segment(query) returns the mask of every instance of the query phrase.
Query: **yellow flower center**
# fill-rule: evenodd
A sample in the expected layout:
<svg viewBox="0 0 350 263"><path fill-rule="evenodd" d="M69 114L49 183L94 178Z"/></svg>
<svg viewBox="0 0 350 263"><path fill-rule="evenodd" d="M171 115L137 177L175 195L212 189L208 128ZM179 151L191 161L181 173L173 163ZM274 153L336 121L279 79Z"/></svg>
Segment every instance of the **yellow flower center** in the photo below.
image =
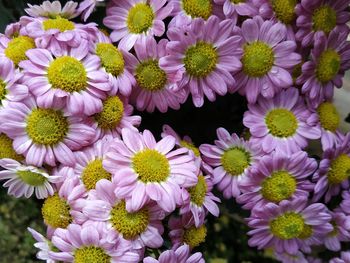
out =
<svg viewBox="0 0 350 263"><path fill-rule="evenodd" d="M315 10L312 16L313 28L314 31L322 31L326 33L327 34L329 33L335 28L337 20L337 15L335 10L329 6L327 5L323 5L321 6Z"/></svg>
<svg viewBox="0 0 350 263"><path fill-rule="evenodd" d="M294 212L287 212L287 213L280 215L270 222L270 229L273 235L281 239L287 240L299 237L304 229L305 224L304 220L301 215L298 214Z"/></svg>
<svg viewBox="0 0 350 263"><path fill-rule="evenodd" d="M42 174L30 171L26 170L28 171L17 171L16 173L21 180L25 183L31 186L39 186L44 184L47 180L47 178L42 175Z"/></svg>
<svg viewBox="0 0 350 263"><path fill-rule="evenodd" d="M186 14L192 17L193 18L202 18L206 20L211 16L213 9L213 5L211 0L182 0L182 7Z"/></svg>
<svg viewBox="0 0 350 263"><path fill-rule="evenodd" d="M63 140L68 132L69 126L67 118L63 116L62 112L51 109L41 109L39 108L32 111L27 118L27 125L26 129L27 133L34 143L46 145L55 145Z"/></svg>
<svg viewBox="0 0 350 263"><path fill-rule="evenodd" d="M139 3L135 5L129 10L129 11L127 19L127 25L130 32L134 34L140 34L146 32L152 27L155 16L154 12L150 5L145 3Z"/></svg>
<svg viewBox="0 0 350 263"><path fill-rule="evenodd" d="M289 199L294 193L296 189L296 180L291 174L286 171L278 171L273 173L263 181L262 186L261 193L264 198L264 199L277 203L283 200Z"/></svg>
<svg viewBox="0 0 350 263"><path fill-rule="evenodd" d="M304 224L303 230L302 230L301 234L299 234L298 238L303 239L307 239L311 237L313 233L313 231L312 226Z"/></svg>
<svg viewBox="0 0 350 263"><path fill-rule="evenodd" d="M274 0L270 1L272 2L273 11L274 11L277 18L279 20L285 24L289 24L292 23L295 18L295 12L294 10L297 3L297 0Z"/></svg>
<svg viewBox="0 0 350 263"><path fill-rule="evenodd" d="M339 54L335 51L331 49L326 49L320 56L318 62L316 66L316 76L318 80L322 83L326 83L330 81L338 74L340 67L341 62L341 58Z"/></svg>
<svg viewBox="0 0 350 263"><path fill-rule="evenodd" d="M251 160L251 156L249 152L242 148L235 147L229 149L225 151L221 158L221 162L223 167L225 171L229 173L230 175L235 176L241 175L244 171L250 164Z"/></svg>
<svg viewBox="0 0 350 263"><path fill-rule="evenodd" d="M205 179L203 175L199 175L201 176L198 176L198 181L196 185L196 186L189 188L188 191L190 195L191 202L192 202L198 206L202 206L205 200L205 198L207 191L207 185Z"/></svg>
<svg viewBox="0 0 350 263"><path fill-rule="evenodd" d="M123 117L124 113L124 107L123 103L118 96L112 96L107 98L107 99L103 101L103 108L101 112L96 114L95 115L94 117L100 128L105 129L115 129L119 124Z"/></svg>
<svg viewBox="0 0 350 263"><path fill-rule="evenodd" d="M254 42L245 44L243 48L244 50L243 56L241 60L243 68L243 72L250 77L261 77L267 74L271 69L274 63L274 53L272 48L267 44L261 41L256 41Z"/></svg>
<svg viewBox="0 0 350 263"><path fill-rule="evenodd" d="M45 200L43 205L42 208L42 215L44 219L45 223L54 228L65 228L72 222L72 218L70 214L70 207L65 200L59 197L57 193L53 194L55 195L49 197Z"/></svg>
<svg viewBox="0 0 350 263"><path fill-rule="evenodd" d="M116 77L123 73L124 69L125 63L122 52L117 49L113 44L107 43L98 43L96 49L96 54L100 57L102 65L108 73L109 73Z"/></svg>
<svg viewBox="0 0 350 263"><path fill-rule="evenodd" d="M336 108L332 103L328 102L323 102L317 109L318 114L321 125L325 130L330 130L328 131L334 132L338 129L340 121L340 116Z"/></svg>
<svg viewBox="0 0 350 263"><path fill-rule="evenodd" d="M283 108L277 108L279 109L274 109L269 112L266 116L265 118L265 122L270 133L274 136L283 138L293 136L296 132L298 125L297 119L293 112Z"/></svg>
<svg viewBox="0 0 350 263"><path fill-rule="evenodd" d="M138 84L141 88L151 92L155 91L159 91L163 89L165 86L167 82L167 76L164 70L161 69L158 64L158 60L151 60L153 59L142 62L138 65L136 69L136 79Z"/></svg>
<svg viewBox="0 0 350 263"><path fill-rule="evenodd" d="M218 62L218 53L212 44L204 42L198 42L198 43L188 48L185 53L184 63L186 71L189 75L197 78L204 77L208 75L215 69Z"/></svg>
<svg viewBox="0 0 350 263"><path fill-rule="evenodd" d="M5 134L0 134L0 159L4 158L8 158L20 161L24 159L22 155L17 154L13 148L13 141Z"/></svg>
<svg viewBox="0 0 350 263"><path fill-rule="evenodd" d="M117 232L122 234L124 238L129 240L135 238L142 233L146 231L150 218L149 211L145 208L142 209L136 212L130 213L126 210L125 201L121 201L119 204L115 205L111 211L111 222L113 226Z"/></svg>
<svg viewBox="0 0 350 263"><path fill-rule="evenodd" d="M192 143L182 140L181 140L179 144L180 144L181 147L184 147L190 150L192 150L196 157L200 157L200 152L198 148Z"/></svg>
<svg viewBox="0 0 350 263"><path fill-rule="evenodd" d="M7 58L8 57L17 67L20 62L28 59L25 53L26 53L27 50L32 49L36 47L33 39L29 37L25 36L19 36L14 38L9 42L7 47L4 52Z"/></svg>
<svg viewBox="0 0 350 263"><path fill-rule="evenodd" d="M59 89L72 93L74 92L78 92L85 89L87 85L87 74L84 65L80 61L73 57L67 56L62 56L64 57L59 57L52 61L49 66L47 71L49 83L52 84L52 88Z"/></svg>
<svg viewBox="0 0 350 263"><path fill-rule="evenodd" d="M102 248L93 246L88 246L86 247L82 247L74 251L74 262L77 263L109 263L112 261L111 260L110 256L106 254L106 253Z"/></svg>
<svg viewBox="0 0 350 263"><path fill-rule="evenodd" d="M4 100L5 99L7 94L6 84L0 77L0 105L2 105L2 100Z"/></svg>
<svg viewBox="0 0 350 263"><path fill-rule="evenodd" d="M60 17L55 17L57 18L49 19L45 20L43 23L43 27L45 31L52 29L57 29L61 32L64 32L70 30L74 30L75 28L74 23L70 21L67 19Z"/></svg>
<svg viewBox="0 0 350 263"><path fill-rule="evenodd" d="M339 184L343 182L345 180L349 178L350 174L350 158L349 156L345 154L341 154L331 162L330 169L327 176L328 176L328 180L330 184Z"/></svg>
<svg viewBox="0 0 350 263"><path fill-rule="evenodd" d="M194 226L184 230L183 241L185 243L191 247L192 248L199 246L199 245L205 241L207 230L204 224L203 225L198 228L197 228Z"/></svg>
<svg viewBox="0 0 350 263"><path fill-rule="evenodd" d="M170 173L170 166L167 158L156 150L150 149L146 149L135 154L132 160L132 166L138 176L139 180L145 183L154 182L161 182L166 181Z"/></svg>
<svg viewBox="0 0 350 263"><path fill-rule="evenodd" d="M230 0L230 2L234 4L244 3L247 1L245 0Z"/></svg>
<svg viewBox="0 0 350 263"><path fill-rule="evenodd" d="M84 184L87 190L95 189L96 185L96 184L99 180L104 179L111 180L111 174L106 171L103 167L102 163L102 159L97 159L88 163L84 169L81 176Z"/></svg>

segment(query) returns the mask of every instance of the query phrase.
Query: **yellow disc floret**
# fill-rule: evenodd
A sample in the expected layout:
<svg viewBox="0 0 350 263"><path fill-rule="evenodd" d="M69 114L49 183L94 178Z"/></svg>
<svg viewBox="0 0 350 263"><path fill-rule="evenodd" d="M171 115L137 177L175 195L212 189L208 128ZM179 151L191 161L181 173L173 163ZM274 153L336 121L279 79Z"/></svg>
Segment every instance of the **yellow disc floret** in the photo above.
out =
<svg viewBox="0 0 350 263"><path fill-rule="evenodd" d="M88 246L86 247L82 247L74 251L74 262L77 263L109 263L112 261L111 260L110 256L106 254L106 253L102 248L93 246Z"/></svg>
<svg viewBox="0 0 350 263"><path fill-rule="evenodd" d="M185 12L188 15L192 17L190 18L202 18L206 20L212 15L213 9L213 5L211 0L182 0L182 7Z"/></svg>
<svg viewBox="0 0 350 263"><path fill-rule="evenodd" d="M273 173L263 181L262 186L261 193L264 198L269 201L277 203L283 200L289 199L295 192L296 188L296 180L291 174L286 171L277 171Z"/></svg>
<svg viewBox="0 0 350 263"><path fill-rule="evenodd" d="M297 3L297 0L272 0L272 7L276 17L279 20L285 24L289 24L292 23L295 18L295 12L294 10Z"/></svg>
<svg viewBox="0 0 350 263"><path fill-rule="evenodd" d="M53 194L55 195L49 197L45 200L43 205L42 208L42 213L45 223L54 228L65 228L72 222L72 218L70 214L70 207L67 202L63 199L59 197L57 193Z"/></svg>
<svg viewBox="0 0 350 263"><path fill-rule="evenodd" d="M202 206L205 200L205 198L207 191L207 185L205 179L203 175L199 175L201 176L198 176L198 180L197 184L193 187L189 188L188 191L190 195L191 202L192 202L198 206Z"/></svg>
<svg viewBox="0 0 350 263"><path fill-rule="evenodd" d="M287 212L287 213L280 215L270 222L270 229L273 235L281 239L287 240L299 237L302 233L305 225L304 220L301 215L298 214L294 212Z"/></svg>
<svg viewBox="0 0 350 263"><path fill-rule="evenodd" d="M111 211L111 222L113 226L117 232L122 234L124 239L133 239L142 233L146 231L150 218L149 212L147 208L144 208L136 212L130 213L126 210L125 200L121 202L114 206Z"/></svg>
<svg viewBox="0 0 350 263"><path fill-rule="evenodd" d="M306 224L305 223L302 231L301 234L298 235L298 238L301 239L307 239L311 237L313 233L313 229L312 226Z"/></svg>
<svg viewBox="0 0 350 263"><path fill-rule="evenodd" d="M165 156L156 150L150 149L146 149L135 154L132 160L132 166L138 176L139 180L145 183L154 182L161 182L166 181L170 173L170 167L169 162Z"/></svg>
<svg viewBox="0 0 350 263"><path fill-rule="evenodd" d="M4 52L7 58L8 57L17 67L20 62L28 59L25 53L30 49L31 49L35 48L35 44L33 39L29 37L25 36L19 36L14 38L9 42L7 47Z"/></svg>
<svg viewBox="0 0 350 263"><path fill-rule="evenodd" d="M167 82L167 76L164 70L163 70L159 67L158 60L151 60L153 59L144 61L137 66L136 71L136 79L139 86L143 89L153 92L162 90L165 86Z"/></svg>
<svg viewBox="0 0 350 263"><path fill-rule="evenodd" d="M221 163L225 171L229 173L229 174L233 176L237 176L243 173L245 169L249 166L251 161L251 157L250 153L245 150L245 149L237 147L235 147L229 149L225 151L221 158Z"/></svg>
<svg viewBox="0 0 350 263"><path fill-rule="evenodd" d="M314 31L322 31L326 33L327 34L331 32L335 27L337 22L337 15L335 10L331 7L327 5L323 5L321 6L315 10L312 16L313 28Z"/></svg>
<svg viewBox="0 0 350 263"><path fill-rule="evenodd" d="M244 3L247 1L245 0L230 0L231 3L236 4Z"/></svg>
<svg viewBox="0 0 350 263"><path fill-rule="evenodd" d="M14 149L13 148L13 141L5 134L0 134L0 159L4 158L8 158L20 161L24 159L22 155L16 153Z"/></svg>
<svg viewBox="0 0 350 263"><path fill-rule="evenodd" d="M62 56L64 57L59 57L52 61L49 66L47 71L49 83L51 84L53 89L60 89L70 93L77 92L84 90L87 86L87 74L84 65L80 61L73 57L67 56Z"/></svg>
<svg viewBox="0 0 350 263"><path fill-rule="evenodd" d="M129 11L127 19L127 25L130 32L134 34L139 34L147 32L151 27L152 27L155 16L153 10L149 4L143 3L138 3L132 7Z"/></svg>
<svg viewBox="0 0 350 263"><path fill-rule="evenodd" d="M108 73L109 73L116 77L123 73L124 69L125 63L122 52L116 48L113 44L107 43L98 43L96 47L96 54L100 57L102 65Z"/></svg>
<svg viewBox="0 0 350 263"><path fill-rule="evenodd" d="M105 129L115 129L119 124L123 117L124 113L124 107L123 103L118 96L112 96L110 97L106 97L108 98L103 101L103 108L101 112L94 115L94 117L100 128Z"/></svg>
<svg viewBox="0 0 350 263"><path fill-rule="evenodd" d="M103 167L102 163L102 159L95 159L87 164L82 173L81 177L83 182L87 190L95 189L96 184L99 180L104 179L110 180L111 178L111 174L106 171Z"/></svg>
<svg viewBox="0 0 350 263"><path fill-rule="evenodd" d="M339 184L343 182L345 180L349 178L350 174L350 157L346 154L341 154L333 160L332 159L330 167L327 177L328 175L328 180L330 184Z"/></svg>
<svg viewBox="0 0 350 263"><path fill-rule="evenodd" d="M16 173L17 175L22 181L31 186L39 186L44 184L47 180L48 179L41 174L36 172L33 172L28 170L24 170L22 171L17 171Z"/></svg>
<svg viewBox="0 0 350 263"><path fill-rule="evenodd" d="M274 136L283 138L292 136L296 133L298 126L298 124L297 119L293 112L287 109L281 108L271 110L265 117L265 122L270 133Z"/></svg>
<svg viewBox="0 0 350 263"><path fill-rule="evenodd" d="M65 32L66 31L75 29L74 23L65 18L63 18L58 16L58 17L52 19L48 19L44 21L43 22L43 27L45 31L52 29L57 29L61 32Z"/></svg>
<svg viewBox="0 0 350 263"><path fill-rule="evenodd" d="M64 117L61 111L57 111L52 109L41 109L39 108L32 111L27 118L27 125L26 129L27 133L34 143L46 145L55 145L60 142L64 139L68 132L69 125L66 117Z"/></svg>
<svg viewBox="0 0 350 263"><path fill-rule="evenodd" d="M338 129L340 121L340 116L335 106L330 102L323 102L317 109L317 110L322 128L329 131L334 132Z"/></svg>
<svg viewBox="0 0 350 263"><path fill-rule="evenodd" d="M199 246L200 244L204 242L206 238L207 230L204 224L203 225L198 228L197 228L194 226L184 230L183 238L183 242L188 245L192 248Z"/></svg>
<svg viewBox="0 0 350 263"><path fill-rule="evenodd" d="M200 157L200 152L199 150L193 143L185 141L186 140L181 140L179 144L180 144L181 147L184 147L190 150L192 150L196 157Z"/></svg>
<svg viewBox="0 0 350 263"><path fill-rule="evenodd" d="M341 62L341 58L339 54L334 50L330 49L326 49L328 50L323 51L319 58L318 62L316 66L316 77L318 81L322 83L326 83L332 80L338 73L340 69Z"/></svg>
<svg viewBox="0 0 350 263"><path fill-rule="evenodd" d="M4 100L5 99L7 94L6 84L0 77L0 105L2 105L2 100Z"/></svg>

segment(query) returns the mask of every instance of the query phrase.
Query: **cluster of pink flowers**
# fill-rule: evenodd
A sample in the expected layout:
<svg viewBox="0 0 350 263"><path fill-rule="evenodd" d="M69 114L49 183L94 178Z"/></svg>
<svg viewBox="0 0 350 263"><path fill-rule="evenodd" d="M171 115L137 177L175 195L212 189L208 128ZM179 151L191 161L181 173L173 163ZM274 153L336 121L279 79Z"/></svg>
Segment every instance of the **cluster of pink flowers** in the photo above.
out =
<svg viewBox="0 0 350 263"><path fill-rule="evenodd" d="M6 28L5 34L0 34L0 164L0 177L11 196L28 198L34 195L43 200L42 215L48 231L45 236L30 228L39 250L37 258L49 262L164 262L195 263L204 262L201 252L191 251L204 242L207 234L206 219L208 215L218 216L220 199L211 192L215 186L226 199L232 198L251 214L246 223L251 228L249 246L274 250L276 258L283 262L309 262L313 246L323 246L330 251L341 251L341 242L350 242L350 136L339 129L340 116L332 102L334 87L340 88L345 71L350 68L350 44L347 40L350 15L346 10L350 0L236 0L112 0L108 2L103 22L109 31L100 29L95 23L80 23L71 21L80 15L85 22L98 4L106 4L99 0L86 0L78 4L70 0L63 8L59 1L45 1L41 6L31 5L25 10L28 15ZM201 144L198 149L187 135L182 139L169 125L164 125L161 139L157 141L150 130L138 131L142 117L133 114L133 107L140 111L167 113L168 109L178 110L190 96L195 107L201 107L207 101L215 101L216 97L237 92L246 98L249 106L242 119L249 137L231 134L224 128L218 128L215 144ZM323 154L319 161L312 157L308 148L310 140L319 140ZM349 262L349 252L343 252L331 262ZM341 195L341 202L334 207L332 200ZM156 260L156 249L162 252Z"/></svg>

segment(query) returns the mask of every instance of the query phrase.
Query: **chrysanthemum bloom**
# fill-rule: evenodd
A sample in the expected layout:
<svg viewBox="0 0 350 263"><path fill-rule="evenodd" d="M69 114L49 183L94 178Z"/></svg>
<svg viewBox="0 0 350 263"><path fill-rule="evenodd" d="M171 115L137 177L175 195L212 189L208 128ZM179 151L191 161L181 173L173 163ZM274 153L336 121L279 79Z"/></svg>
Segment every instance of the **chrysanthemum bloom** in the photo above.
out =
<svg viewBox="0 0 350 263"><path fill-rule="evenodd" d="M319 139L321 135L321 131L314 121L309 122L315 118L312 113L306 106L303 99L296 88L291 88L282 91L272 99L260 98L256 104L248 104L249 109L244 115L243 122L246 127L248 127L252 136L251 142L261 146L263 151L269 154L272 150L290 153L299 151L308 145L307 139Z"/></svg>
<svg viewBox="0 0 350 263"><path fill-rule="evenodd" d="M77 12L81 14L83 21L85 22L94 10L96 6L100 3L102 3L106 0L85 0L79 3L79 7Z"/></svg>
<svg viewBox="0 0 350 263"><path fill-rule="evenodd" d="M350 262L350 251L345 251L341 252L341 257L339 258L334 258L330 260L330 263L346 263Z"/></svg>
<svg viewBox="0 0 350 263"><path fill-rule="evenodd" d="M204 102L204 97L206 97L211 101L215 101L217 92L220 96L224 96L235 82L231 74L236 72L241 69L241 62L239 61L242 51L240 47L241 36L232 34L233 26L232 20L227 19L222 21L216 16L211 16L206 22L202 19L197 19L193 21L188 29L172 28L168 30L168 36L170 41L167 45L169 55L160 59L160 66L167 73L175 77L179 74L183 74L182 79L178 84L180 88L184 88L191 93L193 102L196 107L201 107Z"/></svg>
<svg viewBox="0 0 350 263"><path fill-rule="evenodd" d="M296 254L292 255L284 252L285 253L279 253L275 252L274 254L277 260L278 260L283 263L312 263L306 259L305 256L302 252L298 251Z"/></svg>
<svg viewBox="0 0 350 263"><path fill-rule="evenodd" d="M39 250L36 255L37 259L39 259L44 261L47 263L55 263L55 261L50 258L49 255L49 251L50 251L54 249L52 244L50 240L35 230L31 228L27 227L28 230L36 241L38 242L34 243L34 247L38 248Z"/></svg>
<svg viewBox="0 0 350 263"><path fill-rule="evenodd" d="M315 108L325 100L331 100L333 96L334 85L339 88L342 86L342 77L344 76L344 72L350 68L350 56L349 52L350 46L350 42L346 41L349 31L349 30L340 31L338 30L333 30L327 38L323 33L319 32L315 34L315 42L314 47L311 51L311 60L303 64L302 69L302 75L297 80L297 84L302 85L302 93L306 94L309 103Z"/></svg>
<svg viewBox="0 0 350 263"><path fill-rule="evenodd" d="M9 102L7 107L0 112L0 123L2 123L0 130L5 133L13 140L13 147L18 154L23 154L26 158L26 163L40 167L44 163L52 166L56 166L56 160L65 165L74 165L75 159L72 151L77 150L89 144L94 135L95 130L87 125L83 117L67 117L67 112L51 108L46 109L38 107L33 98L30 97L23 102Z"/></svg>
<svg viewBox="0 0 350 263"><path fill-rule="evenodd" d="M334 229L329 233L327 234L323 240L324 244L326 248L332 251L340 251L341 249L341 242L346 242L350 241L350 216L346 216L344 213L340 212L332 212L330 213L332 217L331 224L332 224Z"/></svg>
<svg viewBox="0 0 350 263"><path fill-rule="evenodd" d="M59 261L80 263L87 262L105 263L109 262L113 263L120 262L133 262L137 263L139 260L139 256L136 252L130 251L130 243L124 240L114 232L109 230L105 224L100 224L95 222L83 225L71 224L65 229L57 229L52 238L52 243L58 248L58 252L50 251L49 254L50 258Z"/></svg>
<svg viewBox="0 0 350 263"><path fill-rule="evenodd" d="M0 133L0 159L6 158L13 159L17 161L23 161L24 158L23 155L16 153L16 152L13 147L13 140L3 133Z"/></svg>
<svg viewBox="0 0 350 263"><path fill-rule="evenodd" d="M141 117L137 115L132 115L133 111L133 107L129 104L126 99L121 96L109 96L102 101L103 107L101 111L93 115L90 119L90 124L95 130L95 140L103 138L105 136L120 137L121 131L124 128L132 129L137 131L137 127L141 124Z"/></svg>
<svg viewBox="0 0 350 263"><path fill-rule="evenodd" d="M255 209L250 218L247 219L248 225L254 229L247 233L252 236L247 243L253 247L257 246L259 249L272 247L279 253L296 254L303 244L300 240L304 234L308 234L309 229L312 227L328 225L332 230L332 227L330 223L331 217L326 206L320 203L315 203L307 206L307 199L299 198L292 201L281 201L279 205L272 203L270 203L259 209Z"/></svg>
<svg viewBox="0 0 350 263"><path fill-rule="evenodd" d="M122 140L115 140L110 147L103 164L106 170L113 174L113 179L116 183L115 194L121 199L126 199L127 210L131 212L138 210L151 200L156 201L158 205L167 212L171 212L175 210L177 202L181 194L181 187L194 187L197 183L197 173L198 169L194 161L194 157L190 154L186 148L173 149L175 145L175 138L171 136L167 136L157 143L154 137L150 131L146 130L142 133L128 129L122 129Z"/></svg>
<svg viewBox="0 0 350 263"><path fill-rule="evenodd" d="M322 159L319 165L319 168L314 175L313 179L316 183L314 191L315 193L314 200L319 200L324 196L326 204L330 201L331 197L340 194L341 188L348 189L349 187L350 153L350 133L348 133L342 142L338 144L333 148L326 149L323 154Z"/></svg>
<svg viewBox="0 0 350 263"><path fill-rule="evenodd" d="M128 52L123 50L120 50L112 44L110 38L102 32L98 32L96 41L94 45L93 52L100 58L101 62L102 69L108 74L109 81L112 86L112 88L109 92L110 95L116 95L118 92L125 96L129 96L131 92L132 88L136 83L136 80L131 72L132 70L130 64L136 60L134 56Z"/></svg>
<svg viewBox="0 0 350 263"><path fill-rule="evenodd" d="M294 52L296 48L296 43L290 40L286 41L287 33L286 26L279 22L264 21L261 17L257 16L252 19L245 20L242 25L243 44L242 69L239 73L235 75L236 83L235 87L230 91L234 92L237 91L246 96L249 103L255 103L259 94L266 98L271 98L284 88L290 87L293 83L292 77L290 73L294 66L301 62L301 56Z"/></svg>
<svg viewBox="0 0 350 263"><path fill-rule="evenodd" d="M134 47L137 58L135 61L130 61L136 80L136 84L132 91L130 99L133 105L135 105L138 110L152 112L156 109L165 114L169 107L176 110L180 109L180 105L186 101L187 97L187 92L183 89L180 90L176 82L181 80L181 73L174 77L168 73L159 66L159 59L167 55L166 46L169 41L163 38L158 44L153 37L149 37L144 40L146 42L137 41Z"/></svg>
<svg viewBox="0 0 350 263"><path fill-rule="evenodd" d="M65 4L63 8L62 7L60 2L59 1L55 1L51 2L49 1L45 1L40 5L34 5L28 4L28 8L24 9L24 10L29 16L34 17L43 17L54 18L59 16L60 17L68 19L71 19L77 16L77 10L78 3L77 3L73 1L69 1Z"/></svg>
<svg viewBox="0 0 350 263"><path fill-rule="evenodd" d="M253 17L258 14L258 9L255 5L254 2L257 0L214 0L214 2L222 6L224 14L226 17L234 20L234 24L238 24L237 23L239 16L249 17Z"/></svg>
<svg viewBox="0 0 350 263"><path fill-rule="evenodd" d="M162 36L165 31L165 25L163 20L169 16L173 7L165 1L159 0L152 0L148 1L144 0L113 0L106 10L107 14L103 21L103 22L107 27L112 29L111 38L113 42L119 42L119 48L129 51L133 47L137 40L141 40L144 41L144 38L148 36Z"/></svg>
<svg viewBox="0 0 350 263"><path fill-rule="evenodd" d="M246 209L253 209L253 207L264 207L267 203L272 202L277 204L283 200L291 200L309 196L309 192L313 191L314 185L307 178L313 174L317 168L317 163L315 159L309 158L306 152L297 152L291 155L286 155L285 153L276 151L278 152L262 157L251 172L241 183L241 189L243 194L237 197L237 202L244 205L242 206Z"/></svg>
<svg viewBox="0 0 350 263"><path fill-rule="evenodd" d="M106 98L106 92L111 89L107 74L101 70L100 59L95 55L88 53L88 42L84 40L78 48L73 48L63 49L63 56L55 56L45 49L34 49L30 50L26 53L29 59L20 63L26 78L26 83L29 89L34 95L39 106L44 108L65 106L71 115L84 113L86 115L92 115L102 110L102 99Z"/></svg>
<svg viewBox="0 0 350 263"><path fill-rule="evenodd" d="M175 250L168 250L161 253L158 259L158 260L151 257L148 257L144 258L143 263L167 263L171 262L192 263L203 263L205 262L202 256L202 253L198 252L194 254L190 254L190 247L187 245L183 245L181 246Z"/></svg>
<svg viewBox="0 0 350 263"><path fill-rule="evenodd" d="M20 101L28 96L28 89L26 85L21 84L22 74L18 72L15 68L14 63L10 60L4 57L0 57L0 111L2 106L6 106L9 101Z"/></svg>
<svg viewBox="0 0 350 263"><path fill-rule="evenodd" d="M217 131L218 140L215 140L215 145L202 144L199 148L203 156L202 157L204 161L213 168L213 183L217 185L220 191L222 191L225 198L237 197L241 194L240 184L245 177L250 173L251 168L256 162L259 157L260 153L250 142L238 137L234 132L231 136L225 128L219 128Z"/></svg>
<svg viewBox="0 0 350 263"><path fill-rule="evenodd" d="M207 231L205 224L203 224L197 227L194 224L193 220L190 219L192 215L186 214L181 217L182 218L171 217L169 221L169 227L170 229L169 236L173 245L173 250L185 244L189 246L191 250L196 247L205 242Z"/></svg>
<svg viewBox="0 0 350 263"><path fill-rule="evenodd" d="M349 5L350 1L348 0L317 0L313 1L305 0L301 0L299 4L296 7L297 20L296 23L299 29L296 34L296 39L301 42L302 46L309 46L315 43L314 36L317 31L321 31L323 33L328 34L337 27L340 31L347 30L346 24L350 19L350 15L346 9Z"/></svg>
<svg viewBox="0 0 350 263"><path fill-rule="evenodd" d="M126 202L117 198L114 192L116 185L105 179L103 179L96 183L96 189L94 193L83 208L83 212L88 218L92 220L106 223L108 231L114 232L120 234L125 239L131 241L133 249L140 249L146 246L152 248L157 248L163 245L163 240L161 236L164 230L161 221L165 216L164 211L159 208L156 204L152 203L145 206L140 210L133 212L128 212L126 209Z"/></svg>
<svg viewBox="0 0 350 263"><path fill-rule="evenodd" d="M0 180L7 180L3 185L4 187L8 187L8 194L15 196L17 199L23 196L27 198L31 197L35 190L35 194L38 199L43 199L49 196L54 194L54 190L51 183L55 183L61 180L60 176L49 175L46 171L33 166L29 166L23 165L13 159L0 159L0 166L5 169L0 171Z"/></svg>

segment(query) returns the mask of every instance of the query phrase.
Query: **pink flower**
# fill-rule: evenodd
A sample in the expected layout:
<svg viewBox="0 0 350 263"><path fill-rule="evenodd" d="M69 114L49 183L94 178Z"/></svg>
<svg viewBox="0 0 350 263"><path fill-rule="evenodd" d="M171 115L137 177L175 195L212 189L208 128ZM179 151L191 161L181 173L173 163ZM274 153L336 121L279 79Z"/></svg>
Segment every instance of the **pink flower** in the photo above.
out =
<svg viewBox="0 0 350 263"><path fill-rule="evenodd" d="M190 255L190 248L188 245L184 245L174 250L169 250L162 252L157 261L155 258L149 257L144 258L143 263L167 263L171 262L190 263L203 263L205 262L203 258L202 257L202 253L198 252L194 254Z"/></svg>
<svg viewBox="0 0 350 263"><path fill-rule="evenodd" d="M48 1L44 1L41 5L34 5L28 4L28 8L25 9L25 11L29 16L34 17L45 17L54 18L60 16L60 17L69 19L73 18L77 16L77 13L76 9L78 5L79 4L73 1L69 1L65 4L63 8L62 7L60 2L58 1L54 1L52 2Z"/></svg>

